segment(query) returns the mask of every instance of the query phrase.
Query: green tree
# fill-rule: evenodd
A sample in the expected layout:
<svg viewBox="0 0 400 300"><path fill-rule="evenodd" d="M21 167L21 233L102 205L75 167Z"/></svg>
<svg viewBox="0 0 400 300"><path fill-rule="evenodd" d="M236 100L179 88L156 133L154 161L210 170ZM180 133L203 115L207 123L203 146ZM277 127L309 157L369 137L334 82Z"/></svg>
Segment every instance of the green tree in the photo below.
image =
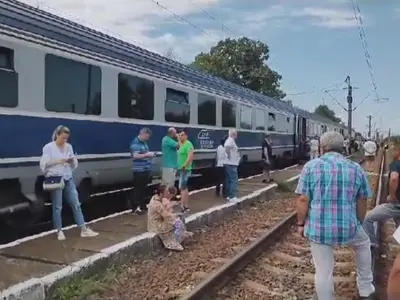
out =
<svg viewBox="0 0 400 300"><path fill-rule="evenodd" d="M239 85L280 100L286 96L284 92L280 89L280 82L282 76L268 67L267 62L269 55L269 48L265 43L244 37L235 40L229 38L219 42L210 49L209 53L201 53L196 56L194 61L190 66L196 70L200 70L219 77Z"/></svg>
<svg viewBox="0 0 400 300"><path fill-rule="evenodd" d="M335 112L328 107L327 105L323 104L324 105L319 105L319 106L315 108L314 113L321 116L331 120L335 122L342 122L342 120L340 118L336 117Z"/></svg>

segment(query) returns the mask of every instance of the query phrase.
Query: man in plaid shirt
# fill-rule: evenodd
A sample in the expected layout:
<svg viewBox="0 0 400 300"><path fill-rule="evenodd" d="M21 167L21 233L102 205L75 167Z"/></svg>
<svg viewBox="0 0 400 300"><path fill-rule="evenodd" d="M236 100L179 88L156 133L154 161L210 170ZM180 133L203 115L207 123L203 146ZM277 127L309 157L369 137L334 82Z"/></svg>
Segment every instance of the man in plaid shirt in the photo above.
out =
<svg viewBox="0 0 400 300"><path fill-rule="evenodd" d="M319 300L335 300L333 279L334 257L333 251L335 246L350 246L355 250L358 277L357 281L359 293L362 299L371 299L375 289L372 283L373 277L371 266L371 257L370 242L368 237L361 225L366 213L366 201L371 193L365 172L358 164L347 159L342 155L344 140L343 136L337 132L325 132L320 139L321 157L309 161L303 168L296 191L299 196L296 202L298 233L309 240L316 272L315 277L316 292Z"/></svg>

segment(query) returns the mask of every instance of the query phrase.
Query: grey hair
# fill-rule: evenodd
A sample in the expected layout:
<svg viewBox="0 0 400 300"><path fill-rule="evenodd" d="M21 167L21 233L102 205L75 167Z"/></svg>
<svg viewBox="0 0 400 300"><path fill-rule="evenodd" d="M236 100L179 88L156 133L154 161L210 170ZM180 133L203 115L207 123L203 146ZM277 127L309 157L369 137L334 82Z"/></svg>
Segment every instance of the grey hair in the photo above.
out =
<svg viewBox="0 0 400 300"><path fill-rule="evenodd" d="M232 135L237 133L236 129L231 129L230 128L229 133L230 138Z"/></svg>
<svg viewBox="0 0 400 300"><path fill-rule="evenodd" d="M342 152L343 150L344 143L344 139L343 135L337 132L333 131L328 131L321 135L320 140L320 144L322 148L326 151L337 151Z"/></svg>
<svg viewBox="0 0 400 300"><path fill-rule="evenodd" d="M146 127L145 127L140 130L140 134L147 134L151 135L152 133L150 129Z"/></svg>
<svg viewBox="0 0 400 300"><path fill-rule="evenodd" d="M65 133L69 134L70 132L69 128L65 127L67 126L59 125L54 131L52 135L52 141L55 141L58 135L62 134L60 133Z"/></svg>

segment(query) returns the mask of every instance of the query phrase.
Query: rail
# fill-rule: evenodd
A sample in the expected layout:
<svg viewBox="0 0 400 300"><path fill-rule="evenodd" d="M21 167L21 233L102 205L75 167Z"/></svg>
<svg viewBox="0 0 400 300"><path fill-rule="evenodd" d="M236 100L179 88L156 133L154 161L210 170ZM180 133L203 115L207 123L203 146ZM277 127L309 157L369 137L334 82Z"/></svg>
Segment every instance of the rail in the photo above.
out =
<svg viewBox="0 0 400 300"><path fill-rule="evenodd" d="M296 212L293 212L288 215L276 225L261 236L250 245L244 249L238 254L229 260L189 292L181 297L180 300L201 300L212 299L214 295L231 281L235 276L238 273L248 265L258 256L269 247L272 246L275 241L281 238L284 233L293 225L295 224L296 216ZM376 196L379 197L382 189L382 184L379 184L377 189ZM381 165L380 176L380 180L382 177L382 169L384 158L382 158L383 161ZM361 164L364 162L364 158L357 163Z"/></svg>

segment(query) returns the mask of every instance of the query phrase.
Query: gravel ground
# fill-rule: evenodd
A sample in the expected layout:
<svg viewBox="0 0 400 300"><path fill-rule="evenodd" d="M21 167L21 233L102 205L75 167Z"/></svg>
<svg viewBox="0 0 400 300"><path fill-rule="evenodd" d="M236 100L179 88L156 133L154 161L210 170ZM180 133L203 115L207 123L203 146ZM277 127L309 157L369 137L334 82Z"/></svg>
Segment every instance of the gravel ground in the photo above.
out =
<svg viewBox="0 0 400 300"><path fill-rule="evenodd" d="M214 226L198 230L185 246L185 252L172 252L161 250L137 259L121 268L113 283L108 286L106 290L93 295L90 299L112 299L125 300L146 299L157 300L175 299L201 281L207 274L211 272L227 259L235 255L238 247L242 247L250 243L252 237L256 237L259 231L268 228L292 211L294 203L294 193L276 193L275 201L257 203L244 211L239 211L222 222Z"/></svg>
<svg viewBox="0 0 400 300"><path fill-rule="evenodd" d="M237 300L241 299L262 300L314 299L314 269L307 241L298 236L293 228L287 236L246 268L245 270L238 275L237 279L220 292L216 300ZM354 256L351 250L346 248L339 248L335 251L336 265L334 274L338 299L353 299L354 295L355 287Z"/></svg>
<svg viewBox="0 0 400 300"><path fill-rule="evenodd" d="M240 300L244 299L255 300L284 300L297 299L301 300L314 299L314 268L311 255L307 241L299 237L296 233L293 227L290 233L247 267L230 283L222 290L219 293L215 300ZM357 298L355 263L354 253L350 248L340 247L335 250L335 268L334 272L335 288L337 299L349 300ZM373 191L377 188L378 180L378 176L369 176L369 182ZM369 170L371 172L378 172L380 166L379 159L373 164L374 168Z"/></svg>

